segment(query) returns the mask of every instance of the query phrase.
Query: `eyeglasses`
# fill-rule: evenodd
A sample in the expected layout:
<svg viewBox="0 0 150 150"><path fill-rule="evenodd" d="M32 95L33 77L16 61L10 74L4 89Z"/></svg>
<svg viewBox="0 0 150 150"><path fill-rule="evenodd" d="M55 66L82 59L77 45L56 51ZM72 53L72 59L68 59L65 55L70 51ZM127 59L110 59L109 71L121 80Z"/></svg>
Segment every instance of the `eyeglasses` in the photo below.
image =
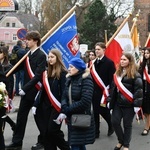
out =
<svg viewBox="0 0 150 150"><path fill-rule="evenodd" d="M97 50L102 50L100 49L94 49Z"/></svg>

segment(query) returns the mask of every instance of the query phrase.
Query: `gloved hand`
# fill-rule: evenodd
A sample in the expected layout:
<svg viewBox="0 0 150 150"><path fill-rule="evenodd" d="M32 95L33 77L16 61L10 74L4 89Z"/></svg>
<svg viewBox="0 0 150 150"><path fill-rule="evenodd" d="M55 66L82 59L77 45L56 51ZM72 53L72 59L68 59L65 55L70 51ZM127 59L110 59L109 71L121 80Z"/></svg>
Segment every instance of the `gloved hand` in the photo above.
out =
<svg viewBox="0 0 150 150"><path fill-rule="evenodd" d="M64 115L66 114L60 113L56 120L52 120L57 124L59 124L68 116Z"/></svg>
<svg viewBox="0 0 150 150"><path fill-rule="evenodd" d="M25 95L25 92L21 89L19 89L19 95L21 96Z"/></svg>
<svg viewBox="0 0 150 150"><path fill-rule="evenodd" d="M37 108L33 106L32 109L32 114L35 115L36 115L36 110Z"/></svg>

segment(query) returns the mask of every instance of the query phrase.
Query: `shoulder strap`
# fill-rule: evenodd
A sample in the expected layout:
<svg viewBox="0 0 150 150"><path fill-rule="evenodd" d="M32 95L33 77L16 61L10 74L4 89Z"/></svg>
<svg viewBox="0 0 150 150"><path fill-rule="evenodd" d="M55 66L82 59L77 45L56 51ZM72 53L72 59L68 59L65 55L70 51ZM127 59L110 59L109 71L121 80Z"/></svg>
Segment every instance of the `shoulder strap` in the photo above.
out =
<svg viewBox="0 0 150 150"><path fill-rule="evenodd" d="M71 84L70 82L69 89L69 104L72 104L72 100L71 93Z"/></svg>

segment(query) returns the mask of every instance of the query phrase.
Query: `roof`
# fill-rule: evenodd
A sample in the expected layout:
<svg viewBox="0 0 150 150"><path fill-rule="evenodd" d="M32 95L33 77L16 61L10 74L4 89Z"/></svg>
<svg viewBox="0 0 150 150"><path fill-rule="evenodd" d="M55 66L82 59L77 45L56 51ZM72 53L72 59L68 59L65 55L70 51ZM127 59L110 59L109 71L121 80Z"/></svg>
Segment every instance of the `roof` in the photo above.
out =
<svg viewBox="0 0 150 150"><path fill-rule="evenodd" d="M24 27L28 29L29 30L38 30L39 32L40 28L40 20L35 15L31 14L16 13L14 12L8 12L4 15L6 16L10 16L8 17L12 16L17 17L20 22L24 24Z"/></svg>

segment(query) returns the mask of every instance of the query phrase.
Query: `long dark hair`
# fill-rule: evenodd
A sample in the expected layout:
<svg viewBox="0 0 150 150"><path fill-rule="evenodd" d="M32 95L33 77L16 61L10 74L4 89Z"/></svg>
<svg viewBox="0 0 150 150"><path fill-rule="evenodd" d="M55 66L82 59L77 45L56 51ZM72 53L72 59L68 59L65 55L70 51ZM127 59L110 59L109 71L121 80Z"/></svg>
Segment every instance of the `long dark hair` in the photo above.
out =
<svg viewBox="0 0 150 150"><path fill-rule="evenodd" d="M8 47L4 46L1 46L0 48L0 52L4 54L4 60L2 65L8 65L9 64L8 53Z"/></svg>
<svg viewBox="0 0 150 150"><path fill-rule="evenodd" d="M140 67L139 71L142 75L145 68L146 64L148 68L148 72L150 75L150 56L147 60L145 57L145 51L148 51L150 54L150 47L146 47L144 51L143 60L143 61Z"/></svg>

